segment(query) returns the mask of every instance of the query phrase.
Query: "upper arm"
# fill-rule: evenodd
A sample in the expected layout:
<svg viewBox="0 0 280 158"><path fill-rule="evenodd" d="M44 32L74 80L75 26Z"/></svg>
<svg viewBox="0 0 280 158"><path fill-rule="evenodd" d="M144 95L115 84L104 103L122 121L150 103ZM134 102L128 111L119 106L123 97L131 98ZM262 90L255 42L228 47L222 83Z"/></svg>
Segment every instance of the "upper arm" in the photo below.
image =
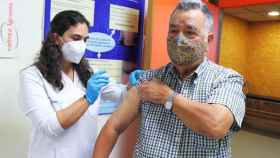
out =
<svg viewBox="0 0 280 158"><path fill-rule="evenodd" d="M233 74L228 75L222 79L215 83L207 101L208 103L212 104L216 104L217 108L221 109L222 111L221 112L226 119L228 120L232 118L232 120L230 125L230 127L231 125L233 130L237 130L241 127L242 121L244 117L245 111L245 95L244 95L242 90L243 84L243 77L236 73L231 73Z"/></svg>
<svg viewBox="0 0 280 158"><path fill-rule="evenodd" d="M35 73L31 71L23 71L20 75L20 92L19 97L20 101L20 105L25 115L31 120L33 125L41 130L48 135L57 135L63 132L63 129L59 123L56 114L55 110L53 109L49 99L43 86L43 83L39 76Z"/></svg>
<svg viewBox="0 0 280 158"><path fill-rule="evenodd" d="M140 104L140 98L137 93L138 93L136 87L132 87L128 92L125 97L119 108L114 112L108 121L108 124L112 125L114 129L118 131L120 133L123 131L137 118Z"/></svg>
<svg viewBox="0 0 280 158"><path fill-rule="evenodd" d="M36 73L27 71L28 72L24 71L20 74L20 101L20 105L23 111L27 116L31 113L35 111L39 111L39 113L45 114L50 113L55 111L52 109L50 101L45 91L43 86L43 82L40 78Z"/></svg>

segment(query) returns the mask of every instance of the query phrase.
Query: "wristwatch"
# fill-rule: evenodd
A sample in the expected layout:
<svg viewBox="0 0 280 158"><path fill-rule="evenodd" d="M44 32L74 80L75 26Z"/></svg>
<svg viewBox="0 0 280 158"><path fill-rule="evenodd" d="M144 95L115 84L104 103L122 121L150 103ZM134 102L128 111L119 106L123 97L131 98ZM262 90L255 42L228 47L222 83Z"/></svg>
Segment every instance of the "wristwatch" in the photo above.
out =
<svg viewBox="0 0 280 158"><path fill-rule="evenodd" d="M173 104L173 99L177 94L177 93L173 91L168 97L166 103L165 102L164 107L168 110L172 110Z"/></svg>

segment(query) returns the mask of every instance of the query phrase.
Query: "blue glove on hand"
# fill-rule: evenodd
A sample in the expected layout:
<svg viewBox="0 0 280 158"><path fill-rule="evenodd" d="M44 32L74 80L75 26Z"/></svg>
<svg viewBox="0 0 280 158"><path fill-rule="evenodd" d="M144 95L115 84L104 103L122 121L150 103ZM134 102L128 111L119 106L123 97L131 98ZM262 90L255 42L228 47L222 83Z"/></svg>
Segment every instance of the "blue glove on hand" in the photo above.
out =
<svg viewBox="0 0 280 158"><path fill-rule="evenodd" d="M89 105L92 105L96 100L99 94L102 87L106 86L109 82L109 77L106 73L105 71L99 71L95 73L94 73L87 82L86 97L86 99Z"/></svg>
<svg viewBox="0 0 280 158"><path fill-rule="evenodd" d="M137 83L139 78L140 78L140 77L144 72L144 70L136 70L132 72L131 73L129 76L129 82L131 86L136 86Z"/></svg>

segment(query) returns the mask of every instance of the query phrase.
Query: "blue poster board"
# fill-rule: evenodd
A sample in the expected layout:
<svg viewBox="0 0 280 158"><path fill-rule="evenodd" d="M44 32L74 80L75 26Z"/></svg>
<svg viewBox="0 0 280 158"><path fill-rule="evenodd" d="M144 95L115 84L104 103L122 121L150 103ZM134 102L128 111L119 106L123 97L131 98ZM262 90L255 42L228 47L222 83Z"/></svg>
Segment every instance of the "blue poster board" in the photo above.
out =
<svg viewBox="0 0 280 158"><path fill-rule="evenodd" d="M94 15L93 18L94 24L90 26L90 37L87 42L87 46L86 57L89 58L105 59L118 60L122 60L136 63L137 67L140 67L142 54L143 44L144 21L145 7L145 0L95 0L92 7ZM116 25L112 27L111 21L109 20L114 19L115 22L117 18L121 18L125 14L125 10L132 10L138 14L137 25L137 29L131 28L135 31L120 29L116 28ZM52 4L53 0L45 0L44 32L44 37L46 38L50 27ZM112 17L113 13L118 13ZM119 26L123 25L123 23L120 23ZM124 26L128 28L131 26Z"/></svg>
<svg viewBox="0 0 280 158"><path fill-rule="evenodd" d="M142 54L143 43L145 4L145 0L87 0L81 1L73 0L69 1L65 0L45 0L44 29L44 38L46 38L49 31L51 18L58 12L65 10L76 10L82 12L80 13L86 12L85 17L90 21L89 38L87 41L87 49L85 55L88 59L103 59L125 61L128 63L134 63L128 69L119 70L128 73L132 70L140 67ZM116 103L102 103L102 105L99 109L99 114L110 114L116 110Z"/></svg>

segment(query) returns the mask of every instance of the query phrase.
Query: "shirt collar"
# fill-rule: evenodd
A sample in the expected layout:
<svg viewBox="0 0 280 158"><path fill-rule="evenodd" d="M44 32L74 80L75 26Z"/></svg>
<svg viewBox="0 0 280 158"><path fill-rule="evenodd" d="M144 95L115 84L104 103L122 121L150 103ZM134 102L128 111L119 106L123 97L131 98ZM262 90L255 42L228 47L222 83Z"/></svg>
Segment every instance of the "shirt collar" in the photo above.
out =
<svg viewBox="0 0 280 158"><path fill-rule="evenodd" d="M207 57L205 57L203 61L194 72L198 75L196 76L200 76L204 71L207 67L207 66L209 63L209 61Z"/></svg>
<svg viewBox="0 0 280 158"><path fill-rule="evenodd" d="M187 77L187 79L189 78L194 79L200 76L204 71L207 67L207 66L209 63L208 59L206 56L203 61L194 72ZM170 63L168 68L167 71L169 73L173 75L179 79L180 79L179 75L176 69L175 70L175 66L171 63Z"/></svg>
<svg viewBox="0 0 280 158"><path fill-rule="evenodd" d="M62 71L61 70L62 77L62 81L63 79L64 83L69 84L77 84L79 80L79 78L77 77L79 77L75 69L74 68L74 72L73 76L74 74L73 78L74 76L73 80L69 78L70 77L66 75L68 74L66 74Z"/></svg>

